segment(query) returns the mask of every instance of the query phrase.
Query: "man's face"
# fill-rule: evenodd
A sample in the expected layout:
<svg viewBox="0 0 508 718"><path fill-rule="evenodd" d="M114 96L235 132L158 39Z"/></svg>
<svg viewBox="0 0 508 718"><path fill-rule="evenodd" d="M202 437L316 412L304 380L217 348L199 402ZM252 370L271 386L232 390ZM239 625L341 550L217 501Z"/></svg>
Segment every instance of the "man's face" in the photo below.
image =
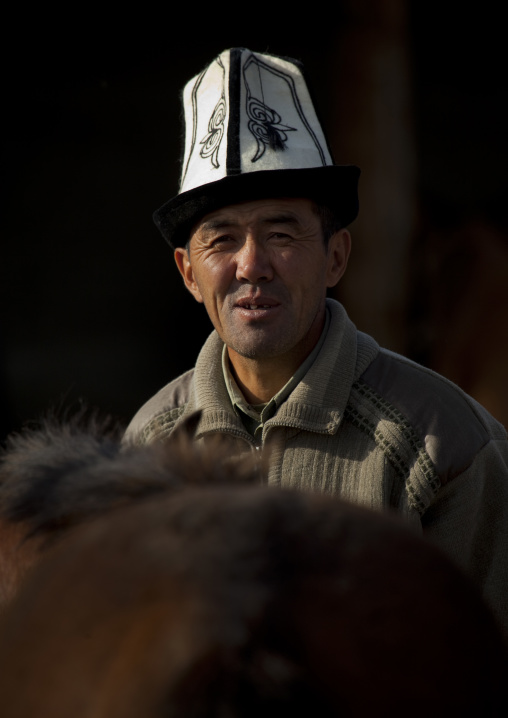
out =
<svg viewBox="0 0 508 718"><path fill-rule="evenodd" d="M199 302L203 302L216 330L231 352L257 360L284 355L303 360L317 342L324 323L326 288L335 285L345 270L350 246L349 233L344 229L332 236L326 249L323 239L320 220L310 200L298 198L279 198L253 201L227 206L204 216L192 229L188 250L178 248L175 252L175 259L188 289Z"/></svg>

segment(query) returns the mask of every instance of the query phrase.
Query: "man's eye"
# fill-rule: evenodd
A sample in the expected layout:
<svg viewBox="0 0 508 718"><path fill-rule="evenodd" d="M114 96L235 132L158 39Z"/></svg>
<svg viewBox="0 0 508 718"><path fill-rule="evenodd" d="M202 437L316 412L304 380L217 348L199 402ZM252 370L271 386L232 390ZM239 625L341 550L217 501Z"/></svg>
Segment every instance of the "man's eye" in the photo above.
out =
<svg viewBox="0 0 508 718"><path fill-rule="evenodd" d="M211 241L210 245L213 247L219 247L225 244L229 243L233 241L233 238L229 235L222 235L220 236L215 238Z"/></svg>

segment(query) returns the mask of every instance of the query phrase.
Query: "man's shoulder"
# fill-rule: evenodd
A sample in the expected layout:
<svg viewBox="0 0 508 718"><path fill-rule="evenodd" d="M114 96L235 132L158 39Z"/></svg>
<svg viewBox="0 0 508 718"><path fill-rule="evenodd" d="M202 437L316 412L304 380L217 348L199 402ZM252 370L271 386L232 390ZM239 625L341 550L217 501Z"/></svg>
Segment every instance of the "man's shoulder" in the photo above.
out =
<svg viewBox="0 0 508 718"><path fill-rule="evenodd" d="M157 428L157 433L161 435L170 432L176 422L183 413L191 398L194 373L194 367L176 378L163 387L144 404L134 415L127 428L124 435L125 442L145 443L151 439L155 429Z"/></svg>
<svg viewBox="0 0 508 718"><path fill-rule="evenodd" d="M480 450L492 440L506 440L506 430L486 409L449 379L403 356L385 349L381 349L356 383L356 400L368 404L372 412L380 417L405 422L414 435L425 447L442 478L450 478L466 468Z"/></svg>

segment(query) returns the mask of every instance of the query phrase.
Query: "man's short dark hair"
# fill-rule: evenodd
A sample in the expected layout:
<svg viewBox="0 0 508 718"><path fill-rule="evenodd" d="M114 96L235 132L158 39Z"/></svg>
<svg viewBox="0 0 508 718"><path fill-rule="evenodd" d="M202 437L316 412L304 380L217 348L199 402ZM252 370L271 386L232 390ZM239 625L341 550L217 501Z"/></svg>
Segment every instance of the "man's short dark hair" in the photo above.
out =
<svg viewBox="0 0 508 718"><path fill-rule="evenodd" d="M313 204L313 209L320 219L324 242L326 248L332 235L342 229L342 224L334 210L327 205L314 201Z"/></svg>

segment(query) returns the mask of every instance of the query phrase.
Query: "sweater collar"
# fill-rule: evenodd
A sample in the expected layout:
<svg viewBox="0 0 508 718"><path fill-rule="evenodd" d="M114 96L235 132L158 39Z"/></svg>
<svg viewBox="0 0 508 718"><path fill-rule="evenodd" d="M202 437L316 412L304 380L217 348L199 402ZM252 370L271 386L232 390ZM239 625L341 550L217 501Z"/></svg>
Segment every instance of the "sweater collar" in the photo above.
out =
<svg viewBox="0 0 508 718"><path fill-rule="evenodd" d="M330 326L320 351L312 365L286 401L280 408L276 415L267 423L267 431L269 426L284 425L316 432L332 434L336 432L345 410L354 378L357 354L356 329L340 303L328 298L327 305L330 315Z"/></svg>

